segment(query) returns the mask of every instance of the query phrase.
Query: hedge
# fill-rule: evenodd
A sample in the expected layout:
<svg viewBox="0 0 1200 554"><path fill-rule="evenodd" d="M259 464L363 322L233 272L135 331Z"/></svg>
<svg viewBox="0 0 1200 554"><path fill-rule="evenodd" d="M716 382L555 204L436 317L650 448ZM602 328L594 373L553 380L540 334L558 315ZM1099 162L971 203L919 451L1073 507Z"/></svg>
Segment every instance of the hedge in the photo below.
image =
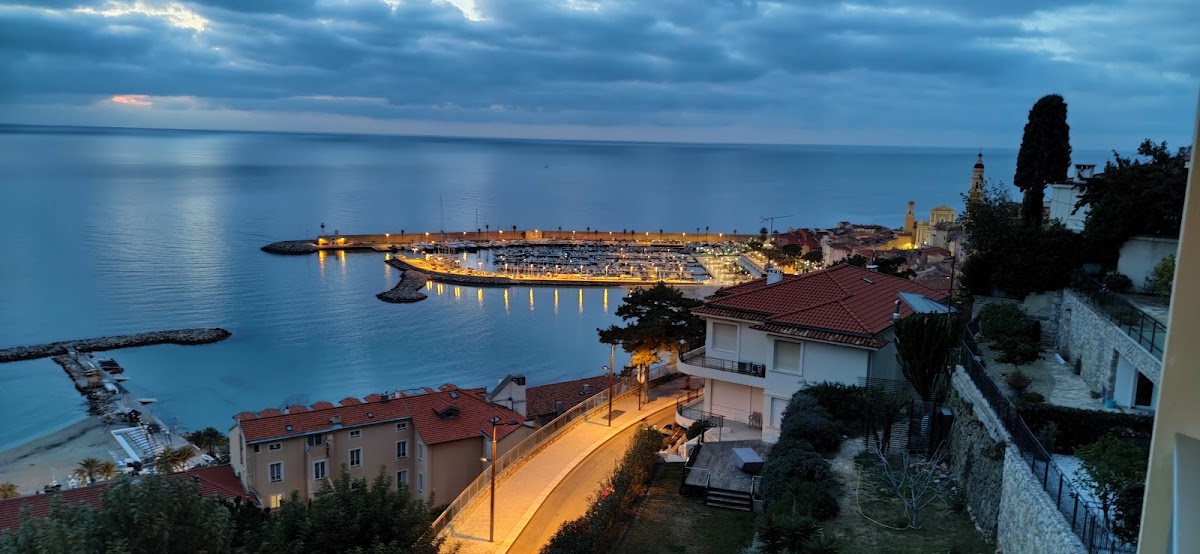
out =
<svg viewBox="0 0 1200 554"><path fill-rule="evenodd" d="M646 493L655 465L659 459L657 454L663 437L661 432L645 426L636 433L622 460L597 491L592 504L583 516L563 524L550 540L541 550L541 554L593 554L610 551L612 543L612 532L618 522L628 520L633 514L636 501Z"/></svg>
<svg viewBox="0 0 1200 554"><path fill-rule="evenodd" d="M1075 449L1098 441L1106 434L1129 440L1143 446L1148 446L1153 428L1153 416L1080 409L1041 403L1021 403L1016 407L1019 413L1032 432L1037 433L1053 422L1057 427L1057 440L1052 449L1054 453L1074 455Z"/></svg>
<svg viewBox="0 0 1200 554"><path fill-rule="evenodd" d="M835 425L824 408L811 396L801 391L793 395L784 411L780 429L781 438L791 438L807 441L814 450L821 452L834 452L840 446L842 439L842 434Z"/></svg>

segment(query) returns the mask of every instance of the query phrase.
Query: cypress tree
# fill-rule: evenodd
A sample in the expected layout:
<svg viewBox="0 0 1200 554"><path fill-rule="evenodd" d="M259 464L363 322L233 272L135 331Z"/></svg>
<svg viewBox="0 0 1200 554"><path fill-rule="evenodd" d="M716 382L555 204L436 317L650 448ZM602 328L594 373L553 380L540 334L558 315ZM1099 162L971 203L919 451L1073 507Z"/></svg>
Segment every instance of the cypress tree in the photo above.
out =
<svg viewBox="0 0 1200 554"><path fill-rule="evenodd" d="M1031 108L1018 155L1014 183L1024 194L1022 206L1022 219L1027 227L1040 227L1042 223L1044 190L1047 183L1065 182L1070 162L1071 149L1069 141L1069 127L1067 123L1067 105L1061 95L1053 94L1042 97Z"/></svg>

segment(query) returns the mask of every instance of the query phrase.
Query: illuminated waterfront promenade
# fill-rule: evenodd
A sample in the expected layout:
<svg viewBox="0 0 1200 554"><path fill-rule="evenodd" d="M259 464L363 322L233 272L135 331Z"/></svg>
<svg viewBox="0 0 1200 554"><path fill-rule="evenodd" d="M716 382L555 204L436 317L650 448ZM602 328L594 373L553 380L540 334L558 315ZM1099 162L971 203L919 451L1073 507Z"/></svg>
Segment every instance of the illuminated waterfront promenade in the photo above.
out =
<svg viewBox="0 0 1200 554"><path fill-rule="evenodd" d="M398 233L321 235L314 239L281 241L262 247L264 251L281 254L308 254L323 250L362 250L385 251L393 249L410 249L415 246L465 247L467 243L473 243L479 248L496 248L534 244L544 245L593 243L611 246L626 245L677 247L698 243L743 242L756 235L711 230L699 226L696 232L671 232L622 229L618 230L489 230L424 232L410 233L403 229Z"/></svg>

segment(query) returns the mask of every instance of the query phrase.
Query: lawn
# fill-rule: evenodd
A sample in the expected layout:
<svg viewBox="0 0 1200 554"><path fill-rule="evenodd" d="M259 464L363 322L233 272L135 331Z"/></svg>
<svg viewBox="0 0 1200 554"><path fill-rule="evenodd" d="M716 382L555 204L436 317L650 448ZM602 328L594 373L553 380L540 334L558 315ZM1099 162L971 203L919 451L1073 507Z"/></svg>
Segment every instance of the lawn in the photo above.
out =
<svg viewBox="0 0 1200 554"><path fill-rule="evenodd" d="M724 554L736 553L742 545L749 545L753 534L755 514L706 506L702 498L682 497L679 492L683 469L682 462L660 466L649 491L649 496L644 505L640 507L635 520L617 550L619 554L699 553Z"/></svg>
<svg viewBox="0 0 1200 554"><path fill-rule="evenodd" d="M821 524L826 532L843 536L847 542L843 552L872 552L884 554L924 554L945 553L968 554L991 554L997 549L984 541L965 512L955 513L950 507L936 499L923 509L919 529L892 529L884 526L903 528L907 526L908 519L899 500L882 489L884 485L872 472L877 461L866 455L859 455L857 459L858 466L851 466L850 474L845 476L845 493L841 502L840 516ZM857 471L857 467L864 467L864 471Z"/></svg>

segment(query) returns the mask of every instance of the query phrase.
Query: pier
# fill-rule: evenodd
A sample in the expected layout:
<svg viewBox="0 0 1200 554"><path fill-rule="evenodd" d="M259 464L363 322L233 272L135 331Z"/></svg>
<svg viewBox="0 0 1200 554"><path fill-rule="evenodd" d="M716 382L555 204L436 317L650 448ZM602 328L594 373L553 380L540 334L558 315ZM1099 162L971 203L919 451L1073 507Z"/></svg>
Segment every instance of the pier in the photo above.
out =
<svg viewBox="0 0 1200 554"><path fill-rule="evenodd" d="M46 357L67 355L70 350L85 352L103 351L126 348L162 344L197 345L218 342L230 336L230 332L222 328L194 328L176 330L160 331L86 339L82 339L0 349L0 363L36 359Z"/></svg>

